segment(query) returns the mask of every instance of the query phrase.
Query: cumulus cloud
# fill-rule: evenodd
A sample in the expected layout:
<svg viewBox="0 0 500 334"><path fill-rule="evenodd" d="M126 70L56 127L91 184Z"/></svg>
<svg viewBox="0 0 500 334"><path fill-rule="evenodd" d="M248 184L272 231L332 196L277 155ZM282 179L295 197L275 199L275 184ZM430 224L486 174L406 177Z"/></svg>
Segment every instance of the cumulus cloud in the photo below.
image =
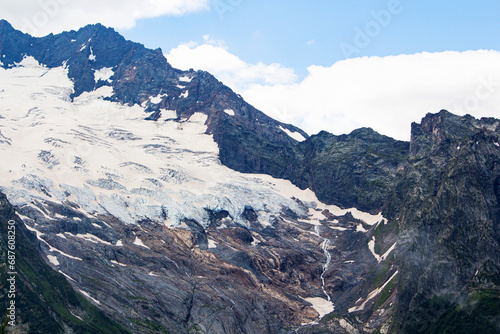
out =
<svg viewBox="0 0 500 334"><path fill-rule="evenodd" d="M481 50L477 51L428 53L382 57L370 57L356 58L340 61L329 67L310 66L304 79L299 80L294 71L279 64L249 64L228 51L224 43L205 36L204 44L190 43L184 44L170 51L167 58L174 67L206 70L239 93L251 104L278 120L296 125L311 134L324 130L337 134L348 133L360 127L371 127L381 133L398 139L409 140L412 122L418 122L428 113L446 109L459 115L470 114L476 117L500 117L500 52Z"/></svg>
<svg viewBox="0 0 500 334"><path fill-rule="evenodd" d="M500 117L500 51L468 51L458 52L424 53L384 57L366 57L340 61L329 67L313 66L308 67L308 74L302 81L289 84L266 85L256 84L241 92L242 96L249 102L269 115L282 121L297 125L311 134L324 130L337 134L347 133L359 127L371 127L381 133L398 139L409 140L411 122L418 121L427 113L446 109L459 115L470 114L476 117Z"/></svg>
<svg viewBox="0 0 500 334"><path fill-rule="evenodd" d="M75 0L40 0L36 1L2 1L2 18L6 19L17 29L35 36L42 36L67 30L74 30L91 23L99 23L119 29L125 29L134 27L138 19L156 17L164 15L181 15L202 10L208 10L209 0L108 0L104 1L96 0L79 1Z"/></svg>
<svg viewBox="0 0 500 334"><path fill-rule="evenodd" d="M186 70L192 68L196 70L204 70L211 73L224 83L239 93L244 91L255 85L260 85L271 86L283 84L290 84L297 81L297 77L293 69L287 68L279 64L265 64L261 62L254 64L249 64L237 56L229 52L224 42L215 40L207 35L203 37L205 41L201 44L193 42L182 44L171 50L166 56L170 64L175 67Z"/></svg>

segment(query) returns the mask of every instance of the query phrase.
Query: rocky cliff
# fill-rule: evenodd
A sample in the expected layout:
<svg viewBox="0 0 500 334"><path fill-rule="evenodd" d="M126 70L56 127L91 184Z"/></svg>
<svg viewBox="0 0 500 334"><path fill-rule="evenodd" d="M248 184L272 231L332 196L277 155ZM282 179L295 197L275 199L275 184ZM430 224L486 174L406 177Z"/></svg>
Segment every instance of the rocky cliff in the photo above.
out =
<svg viewBox="0 0 500 334"><path fill-rule="evenodd" d="M420 124L413 124L409 159L394 194L392 216L399 221L400 229L397 256L401 267L398 300L398 326L394 327L394 333L498 333L500 329L500 246L500 187L500 121L496 119L475 119L470 116L460 117L442 110L439 114L428 114Z"/></svg>

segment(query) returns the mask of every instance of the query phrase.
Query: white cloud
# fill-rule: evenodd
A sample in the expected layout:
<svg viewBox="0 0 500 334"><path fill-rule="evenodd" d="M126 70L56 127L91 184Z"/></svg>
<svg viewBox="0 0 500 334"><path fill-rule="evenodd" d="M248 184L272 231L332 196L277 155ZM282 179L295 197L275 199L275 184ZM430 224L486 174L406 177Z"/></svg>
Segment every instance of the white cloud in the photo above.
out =
<svg viewBox="0 0 500 334"><path fill-rule="evenodd" d="M254 64L247 63L235 55L229 52L223 41L217 41L208 36L203 36L205 42L201 44L193 42L182 44L171 50L166 56L170 64L175 67L186 70L192 68L198 70L204 70L211 73L224 83L239 93L240 93L256 84L269 85L289 84L297 81L297 77L293 69L287 68L279 64L265 64L261 62Z"/></svg>
<svg viewBox="0 0 500 334"><path fill-rule="evenodd" d="M382 57L371 57L357 58L340 61L329 67L310 66L306 77L299 82L293 70L277 64L249 64L228 51L223 42L204 36L204 44L188 43L171 50L167 58L174 67L206 70L239 93L250 103L272 117L284 122L296 125L311 134L324 130L337 134L348 133L359 127L371 127L381 133L398 139L409 140L412 122L418 122L428 113L446 109L459 115L470 114L476 117L500 117L500 51L479 51L428 53Z"/></svg>
<svg viewBox="0 0 500 334"><path fill-rule="evenodd" d="M310 133L316 133L323 129L336 134L348 133L359 127L368 126L383 134L399 139L409 140L411 122L415 121L419 122L426 113L445 109L458 114L470 114L476 117L500 117L500 51L468 51L461 52L424 53L385 57L370 57L351 59L338 62L330 67L310 66L306 78L299 82L288 84L267 85L257 84L241 92L242 96L249 102L269 115L282 121L297 125Z"/></svg>
<svg viewBox="0 0 500 334"><path fill-rule="evenodd" d="M165 15L181 15L202 10L208 10L209 0L88 0L84 1L70 0L35 0L31 1L2 1L2 18L6 19L17 29L35 36L42 36L67 30L77 29L90 23L99 23L119 29L126 29L134 27L138 19L149 18Z"/></svg>

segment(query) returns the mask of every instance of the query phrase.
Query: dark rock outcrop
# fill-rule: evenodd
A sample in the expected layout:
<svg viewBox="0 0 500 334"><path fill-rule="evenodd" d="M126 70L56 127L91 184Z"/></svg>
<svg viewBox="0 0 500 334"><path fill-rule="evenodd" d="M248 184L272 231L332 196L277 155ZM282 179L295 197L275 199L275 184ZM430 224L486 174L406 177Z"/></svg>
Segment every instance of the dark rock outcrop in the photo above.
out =
<svg viewBox="0 0 500 334"><path fill-rule="evenodd" d="M298 149L303 160L294 166L293 182L303 188L309 188L313 190L321 201L347 208L354 207L358 209L375 213L381 211L393 188L398 175L408 154L409 143L397 140L381 135L369 128L361 128L347 135L336 136L324 131L299 144Z"/></svg>
<svg viewBox="0 0 500 334"><path fill-rule="evenodd" d="M439 114L428 114L420 124L413 123L410 156L403 175L395 190L390 214L400 222L400 235L398 241L398 257L400 264L400 277L397 320L400 326L395 325L393 332L398 333L499 333L500 329L500 213L498 190L500 175L500 121L495 119L476 119L470 116L460 117L442 110Z"/></svg>

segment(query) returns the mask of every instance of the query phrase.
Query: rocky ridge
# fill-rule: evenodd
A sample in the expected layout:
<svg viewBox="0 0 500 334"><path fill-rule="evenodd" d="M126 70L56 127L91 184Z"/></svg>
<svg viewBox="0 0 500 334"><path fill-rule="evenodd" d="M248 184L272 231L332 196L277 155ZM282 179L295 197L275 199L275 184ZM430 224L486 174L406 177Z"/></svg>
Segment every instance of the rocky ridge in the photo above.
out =
<svg viewBox="0 0 500 334"><path fill-rule="evenodd" d="M397 254L400 265L400 278L398 302L399 327L395 326L394 333L438 333L449 331L456 333L498 333L500 329L499 301L500 247L499 185L500 175L500 120L492 118L476 119L470 116L460 117L443 110L437 114L429 114L418 124L413 124L409 159L394 194L391 216L399 221L400 231Z"/></svg>

